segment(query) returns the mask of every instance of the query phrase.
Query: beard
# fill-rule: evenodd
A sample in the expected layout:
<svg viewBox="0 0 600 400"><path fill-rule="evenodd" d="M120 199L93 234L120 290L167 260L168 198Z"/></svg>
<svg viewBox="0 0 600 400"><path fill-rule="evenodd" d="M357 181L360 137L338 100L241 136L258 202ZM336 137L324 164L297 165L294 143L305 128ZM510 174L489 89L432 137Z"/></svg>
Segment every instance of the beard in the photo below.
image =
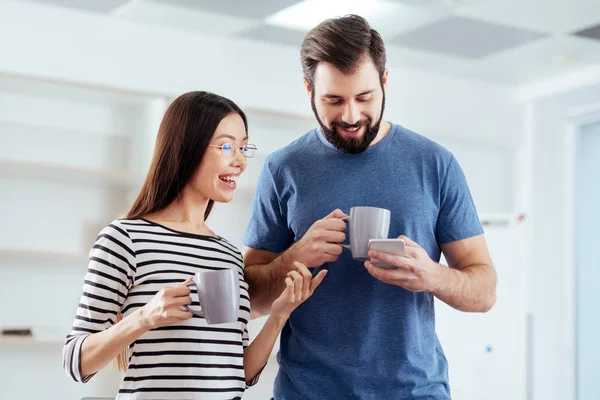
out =
<svg viewBox="0 0 600 400"><path fill-rule="evenodd" d="M385 92L383 92L383 96L380 115L378 120L373 124L370 118L358 121L354 124L349 124L342 121L333 121L330 128L323 123L318 114L315 103L314 90L311 97L311 107L324 135L327 140L341 152L347 154L358 154L365 151L376 137L379 130L385 106ZM366 128L364 134L360 137L353 137L345 138L337 132L337 128L346 129L352 129L357 128L359 131L363 126Z"/></svg>

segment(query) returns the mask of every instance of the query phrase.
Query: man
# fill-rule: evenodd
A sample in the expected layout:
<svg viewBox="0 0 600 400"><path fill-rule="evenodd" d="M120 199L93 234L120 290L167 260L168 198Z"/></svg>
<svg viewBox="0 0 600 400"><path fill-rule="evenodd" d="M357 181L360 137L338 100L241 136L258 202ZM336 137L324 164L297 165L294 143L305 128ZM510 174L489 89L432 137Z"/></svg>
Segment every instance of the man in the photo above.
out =
<svg viewBox="0 0 600 400"><path fill-rule="evenodd" d="M283 291L282 280L293 269L293 261L299 261L312 268L314 273L327 268L328 274L318 291L292 314L281 335L279 359L280 368L274 386L274 400L311 399L450 399L447 362L435 332L434 296L461 311L486 312L494 305L496 278L478 217L462 170L450 152L424 137L382 119L388 73L385 67L385 48L380 36L362 17L351 15L323 22L306 35L301 49L304 83L320 128L311 131L267 159L259 181L248 229L244 238L246 273L254 313L268 313L271 302ZM371 253L373 257L396 266L393 270L379 269L369 262L354 261L348 252L342 252L346 226L342 219L352 206L375 206L391 210L390 236L405 238L405 256ZM442 251L450 268L438 264Z"/></svg>

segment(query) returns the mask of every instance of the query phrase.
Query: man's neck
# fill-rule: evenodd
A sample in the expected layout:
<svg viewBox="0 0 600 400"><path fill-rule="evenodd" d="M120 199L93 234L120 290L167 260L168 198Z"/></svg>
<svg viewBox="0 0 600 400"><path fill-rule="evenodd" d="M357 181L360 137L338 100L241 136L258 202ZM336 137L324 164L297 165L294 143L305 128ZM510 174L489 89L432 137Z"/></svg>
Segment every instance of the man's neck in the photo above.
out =
<svg viewBox="0 0 600 400"><path fill-rule="evenodd" d="M382 120L376 137L375 138L370 144L370 146L371 146L379 142L384 138L385 138L391 129L391 125L388 121Z"/></svg>

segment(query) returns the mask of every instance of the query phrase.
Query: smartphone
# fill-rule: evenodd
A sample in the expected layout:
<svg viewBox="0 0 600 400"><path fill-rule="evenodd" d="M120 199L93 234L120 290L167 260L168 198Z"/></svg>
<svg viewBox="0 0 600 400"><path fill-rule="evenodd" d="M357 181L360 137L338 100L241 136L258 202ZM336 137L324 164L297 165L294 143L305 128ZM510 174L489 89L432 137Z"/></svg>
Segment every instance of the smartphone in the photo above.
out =
<svg viewBox="0 0 600 400"><path fill-rule="evenodd" d="M404 254L404 249L405 243L403 239L369 239L369 249L383 252L401 256ZM370 261L376 266L380 268L389 269L396 268L382 261L371 258Z"/></svg>

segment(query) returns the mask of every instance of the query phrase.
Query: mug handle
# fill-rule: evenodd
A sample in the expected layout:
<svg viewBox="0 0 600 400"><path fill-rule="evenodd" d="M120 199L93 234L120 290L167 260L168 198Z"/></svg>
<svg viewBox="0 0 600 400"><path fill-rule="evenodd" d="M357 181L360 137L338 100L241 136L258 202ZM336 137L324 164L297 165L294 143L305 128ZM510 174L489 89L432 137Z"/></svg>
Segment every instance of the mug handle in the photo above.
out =
<svg viewBox="0 0 600 400"><path fill-rule="evenodd" d="M351 250L351 246L348 244L340 244L344 249ZM349 215L345 217L342 217L341 220L345 222L350 222L350 217Z"/></svg>
<svg viewBox="0 0 600 400"><path fill-rule="evenodd" d="M192 309L187 305L182 306L188 311L197 316L204 317L204 314L203 310L197 311ZM197 294L198 296L198 289L194 281L191 281L186 284L187 287L196 287Z"/></svg>

